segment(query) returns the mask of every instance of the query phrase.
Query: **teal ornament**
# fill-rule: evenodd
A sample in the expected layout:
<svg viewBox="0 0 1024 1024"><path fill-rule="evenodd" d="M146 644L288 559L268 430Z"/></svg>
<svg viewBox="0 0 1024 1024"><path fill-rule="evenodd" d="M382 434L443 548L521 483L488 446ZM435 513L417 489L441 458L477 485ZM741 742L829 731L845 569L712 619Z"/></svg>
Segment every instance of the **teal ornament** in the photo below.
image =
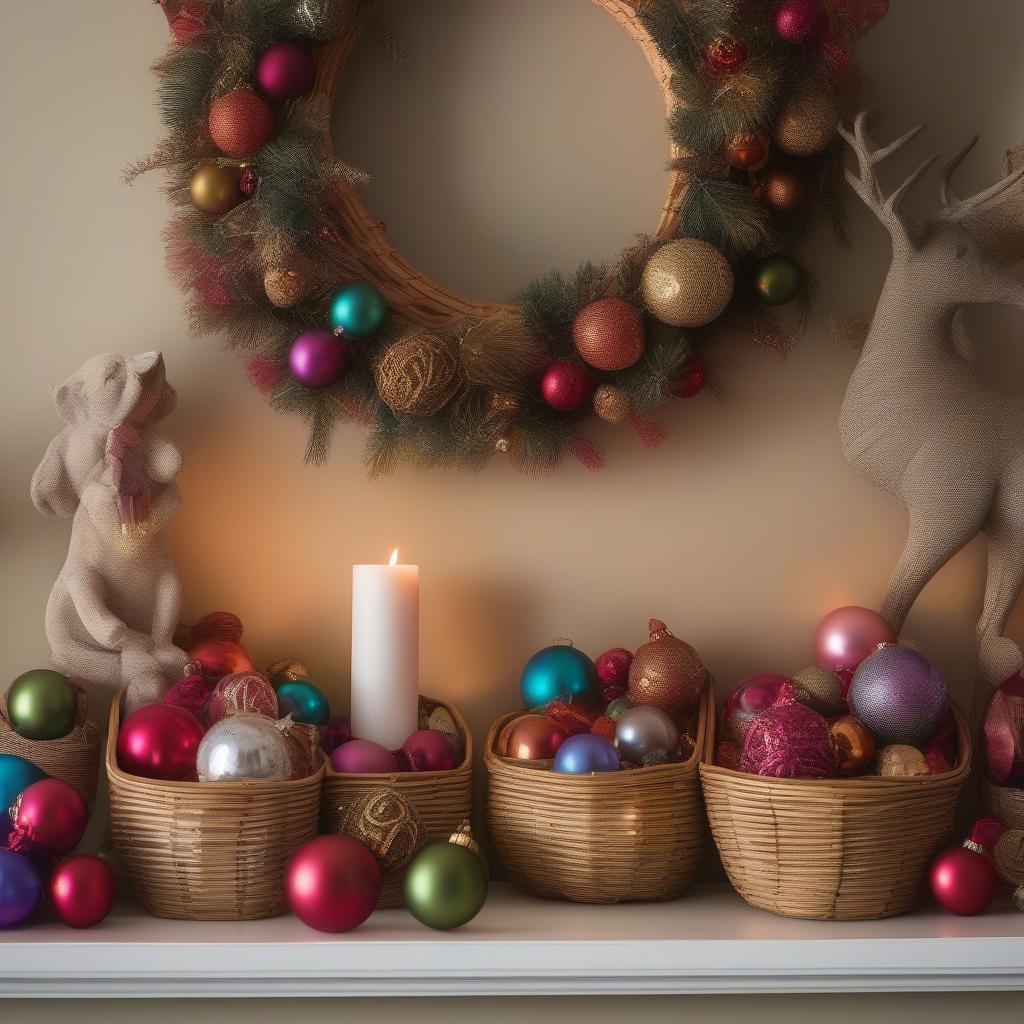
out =
<svg viewBox="0 0 1024 1024"><path fill-rule="evenodd" d="M559 697L577 703L586 703L596 699L598 695L598 676L593 662L586 654L567 644L555 644L539 651L531 657L524 667L521 678L521 695L523 706L528 709L543 708Z"/></svg>
<svg viewBox="0 0 1024 1024"><path fill-rule="evenodd" d="M362 282L357 282L344 287L332 298L330 309L330 325L336 332L340 332L347 338L358 341L366 339L377 332L383 325L388 315L388 304L381 292L375 286Z"/></svg>
<svg viewBox="0 0 1024 1024"><path fill-rule="evenodd" d="M13 823L10 811L16 804L19 797L28 786L47 777L45 773L35 765L22 757L11 754L0 754L0 846L3 846Z"/></svg>
<svg viewBox="0 0 1024 1024"><path fill-rule="evenodd" d="M757 266L755 274L755 284L758 300L763 304L772 306L787 303L795 297L801 286L803 274L799 266L792 260L783 256L776 256L761 261Z"/></svg>
<svg viewBox="0 0 1024 1024"><path fill-rule="evenodd" d="M320 726L327 724L330 714L328 701L319 688L308 679L295 679L283 683L276 691L280 713L284 716L291 715L294 721L305 724Z"/></svg>

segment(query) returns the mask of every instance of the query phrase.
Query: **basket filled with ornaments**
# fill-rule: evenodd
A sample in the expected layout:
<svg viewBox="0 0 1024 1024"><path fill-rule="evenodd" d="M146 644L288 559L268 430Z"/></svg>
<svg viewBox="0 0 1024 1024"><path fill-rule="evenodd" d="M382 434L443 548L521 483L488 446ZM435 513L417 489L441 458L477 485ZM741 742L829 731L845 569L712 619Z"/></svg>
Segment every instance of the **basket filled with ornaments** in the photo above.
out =
<svg viewBox="0 0 1024 1024"><path fill-rule="evenodd" d="M595 662L567 642L558 642L535 653L525 665L521 680L522 710L502 716L492 725L484 754L488 777L488 816L493 845L515 883L536 895L599 904L676 898L688 887L707 840L697 764L707 751L714 711L706 671L697 652L659 620L650 620L648 641L633 653L621 647L605 652Z"/></svg>
<svg viewBox="0 0 1024 1024"><path fill-rule="evenodd" d="M121 720L123 694L111 709L106 755L112 840L134 893L144 908L158 917L195 920L252 920L286 912L285 868L293 853L317 834L323 767L319 727L302 721L299 709L275 691L267 675L257 671L241 640L241 626L233 616L221 615L216 629L205 619L203 635L188 645L187 676L172 687L162 702L145 705Z"/></svg>
<svg viewBox="0 0 1024 1024"><path fill-rule="evenodd" d="M982 733L985 759L985 775L982 785L982 797L986 812L1003 823L1008 829L1024 830L1024 676L1019 672L1006 680L994 691L985 714Z"/></svg>
<svg viewBox="0 0 1024 1024"><path fill-rule="evenodd" d="M733 888L751 905L786 917L845 920L882 918L910 911L921 899L930 862L953 829L958 798L970 772L971 740L961 713L950 700L942 677L922 653L897 643L887 623L868 608L844 607L825 616L814 639L818 663L791 676L761 675L742 680L727 696L712 759L700 768L710 828Z"/></svg>
<svg viewBox="0 0 1024 1024"><path fill-rule="evenodd" d="M31 762L48 775L69 782L91 805L95 799L99 769L101 740L97 726L88 719L89 701L86 691L62 673L48 669L33 669L20 674L10 685L0 705L0 755L13 755Z"/></svg>

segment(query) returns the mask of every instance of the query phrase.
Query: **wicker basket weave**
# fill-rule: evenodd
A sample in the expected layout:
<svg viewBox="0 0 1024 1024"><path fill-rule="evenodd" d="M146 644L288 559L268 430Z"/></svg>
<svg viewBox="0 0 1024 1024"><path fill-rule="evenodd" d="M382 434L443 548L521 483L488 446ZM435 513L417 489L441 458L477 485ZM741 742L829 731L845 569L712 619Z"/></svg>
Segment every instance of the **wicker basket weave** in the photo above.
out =
<svg viewBox="0 0 1024 1024"><path fill-rule="evenodd" d="M713 732L714 699L707 693L701 705L694 753L687 762L578 777L551 772L549 762L529 762L499 756L495 746L503 728L522 712L502 716L491 728L484 756L488 774L488 809L490 832L497 852L515 883L537 895L595 904L672 899L681 895L690 883L706 843L707 831L697 768Z"/></svg>
<svg viewBox="0 0 1024 1024"><path fill-rule="evenodd" d="M460 732L464 748L464 756L460 765L454 770L435 772L411 772L387 774L344 774L335 772L328 763L322 792L321 811L324 831L341 834L341 821L348 806L353 800L382 787L394 790L414 805L422 820L427 842L446 840L463 822L472 819L472 740L462 716L454 706L434 698L420 697L421 716L439 706L448 711ZM401 878L384 878L378 906L383 909L404 906Z"/></svg>
<svg viewBox="0 0 1024 1024"><path fill-rule="evenodd" d="M786 917L826 920L878 919L905 913L918 903L929 862L953 830L957 801L970 772L971 740L960 711L954 708L959 734L959 760L954 770L940 775L911 778L864 777L840 780L796 780L761 777L706 763L700 766L709 823L722 860L734 889L751 905Z"/></svg>
<svg viewBox="0 0 1024 1024"><path fill-rule="evenodd" d="M982 784L982 799L986 813L1002 822L1006 828L1024 829L1024 788L997 785L984 777Z"/></svg>
<svg viewBox="0 0 1024 1024"><path fill-rule="evenodd" d="M299 846L316 836L323 768L303 780L283 782L215 783L157 781L127 774L117 766L116 749L121 701L120 696L111 709L105 765L110 787L110 819L113 842L140 904L157 917L193 920L253 920L285 913L284 876L287 861Z"/></svg>

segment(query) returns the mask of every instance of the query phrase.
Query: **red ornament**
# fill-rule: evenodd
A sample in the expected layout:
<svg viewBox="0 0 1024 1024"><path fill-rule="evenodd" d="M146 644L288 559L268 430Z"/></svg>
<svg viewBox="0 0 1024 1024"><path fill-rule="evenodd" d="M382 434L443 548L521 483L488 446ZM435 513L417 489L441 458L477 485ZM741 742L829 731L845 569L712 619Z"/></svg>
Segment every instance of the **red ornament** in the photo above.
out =
<svg viewBox="0 0 1024 1024"><path fill-rule="evenodd" d="M187 648L203 640L212 639L240 643L243 632L243 625L238 616L230 612L212 612L206 614L187 630L188 639L181 645Z"/></svg>
<svg viewBox="0 0 1024 1024"><path fill-rule="evenodd" d="M31 784L22 792L12 812L13 826L7 841L11 849L20 852L53 856L70 852L81 840L88 822L88 808L82 795L73 787L60 779L46 778Z"/></svg>
<svg viewBox="0 0 1024 1024"><path fill-rule="evenodd" d="M205 678L200 672L196 672L174 684L164 697L163 703L184 708L202 721L205 717L206 710L215 685L213 681Z"/></svg>
<svg viewBox="0 0 1024 1024"><path fill-rule="evenodd" d="M1003 682L994 692L985 716L983 728L987 771L990 779L1000 785L1019 785L1024 783L1024 681L1018 673Z"/></svg>
<svg viewBox="0 0 1024 1024"><path fill-rule="evenodd" d="M617 721L606 715L600 715L594 722L590 731L594 734L601 736L611 742L613 741L616 733L617 725Z"/></svg>
<svg viewBox="0 0 1024 1024"><path fill-rule="evenodd" d="M275 129L275 116L267 102L249 88L239 88L220 97L211 104L208 120L209 134L215 145L225 154L238 158L252 157L272 139Z"/></svg>
<svg viewBox="0 0 1024 1024"><path fill-rule="evenodd" d="M198 719L182 707L163 704L152 704L139 709L125 719L120 728L117 743L117 760L122 770L142 777L172 781L193 781L197 778L196 755L204 730Z"/></svg>
<svg viewBox="0 0 1024 1024"><path fill-rule="evenodd" d="M207 729L226 716L240 712L252 712L276 720L279 712L276 694L267 677L259 672L245 671L224 676L215 686L205 712Z"/></svg>
<svg viewBox="0 0 1024 1024"><path fill-rule="evenodd" d="M446 735L438 730L425 729L417 731L410 735L401 748L409 758L411 771L449 771L458 767L458 758L451 742Z"/></svg>
<svg viewBox="0 0 1024 1024"><path fill-rule="evenodd" d="M548 705L544 716L561 726L568 735L574 735L590 732L599 713L582 705L573 703L569 704L559 700L554 700Z"/></svg>
<svg viewBox="0 0 1024 1024"><path fill-rule="evenodd" d="M805 45L818 41L828 27L828 13L822 0L786 0L777 10L775 16L775 28L778 35L784 40L795 45Z"/></svg>
<svg viewBox="0 0 1024 1024"><path fill-rule="evenodd" d="M993 819L979 819L972 828L971 836L962 847L948 850L940 854L933 863L930 872L930 883L933 896L942 908L953 914L969 916L982 912L992 903L1000 877L990 852L1002 831L1001 824Z"/></svg>
<svg viewBox="0 0 1024 1024"><path fill-rule="evenodd" d="M544 716L536 715L524 715L513 722L506 735L503 754L512 758L527 760L548 760L553 759L558 749L568 737L567 731L556 722Z"/></svg>
<svg viewBox="0 0 1024 1024"><path fill-rule="evenodd" d="M711 74L720 75L730 74L739 70L747 60L748 52L746 45L741 41L727 35L717 37L706 47L704 55L706 68Z"/></svg>
<svg viewBox="0 0 1024 1024"><path fill-rule="evenodd" d="M310 53L297 44L289 42L279 42L272 45L261 54L256 64L256 78L261 90L272 99L283 100L294 98L304 94L312 88L315 80L315 63Z"/></svg>
<svg viewBox="0 0 1024 1024"><path fill-rule="evenodd" d="M896 637L890 625L877 612L857 606L847 606L833 610L823 618L816 629L814 640L814 655L817 663L838 673L842 669L853 671L863 660L876 651L879 645L896 642Z"/></svg>
<svg viewBox="0 0 1024 1024"><path fill-rule="evenodd" d="M259 182L258 176L254 168L246 166L243 170L239 180L239 189L245 196L252 196L255 192Z"/></svg>
<svg viewBox="0 0 1024 1024"><path fill-rule="evenodd" d="M106 918L113 907L116 897L116 880L113 872L107 863L98 857L90 855L80 855L72 857L58 865L51 878L50 893L53 906L63 922L74 928L87 928L98 924Z"/></svg>
<svg viewBox="0 0 1024 1024"><path fill-rule="evenodd" d="M603 653L595 660L595 666L601 685L602 691L610 687L626 687L628 683L629 668L633 659L632 651L622 648L614 648Z"/></svg>
<svg viewBox="0 0 1024 1024"><path fill-rule="evenodd" d="M580 310L573 323L573 341L582 359L596 369L607 371L623 370L635 364L643 354L646 342L643 315L640 309L617 297L611 296L590 302Z"/></svg>
<svg viewBox="0 0 1024 1024"><path fill-rule="evenodd" d="M835 765L828 725L825 719L815 711L798 703L792 703L772 707L760 714L749 727L743 745L741 767L744 772L779 778L826 778L834 775Z"/></svg>
<svg viewBox="0 0 1024 1024"><path fill-rule="evenodd" d="M544 373L541 380L541 393L544 401L549 407L562 412L574 412L589 402L594 388L593 380L589 372L583 364L567 357L553 360Z"/></svg>
<svg viewBox="0 0 1024 1024"><path fill-rule="evenodd" d="M204 675L216 679L234 673L255 671L255 665L246 650L237 642L213 638L206 638L193 643L187 650L188 661L197 665Z"/></svg>
<svg viewBox="0 0 1024 1024"><path fill-rule="evenodd" d="M695 396L703 390L707 383L708 371L706 361L699 353L695 353L686 360L681 369L680 376L670 388L670 393L677 398L690 398Z"/></svg>
<svg viewBox="0 0 1024 1024"><path fill-rule="evenodd" d="M371 914L379 899L381 879L378 863L370 851L354 839L325 834L310 841L298 850L288 865L285 882L287 899L292 910L306 925L317 930L330 933L346 932L358 926Z"/></svg>

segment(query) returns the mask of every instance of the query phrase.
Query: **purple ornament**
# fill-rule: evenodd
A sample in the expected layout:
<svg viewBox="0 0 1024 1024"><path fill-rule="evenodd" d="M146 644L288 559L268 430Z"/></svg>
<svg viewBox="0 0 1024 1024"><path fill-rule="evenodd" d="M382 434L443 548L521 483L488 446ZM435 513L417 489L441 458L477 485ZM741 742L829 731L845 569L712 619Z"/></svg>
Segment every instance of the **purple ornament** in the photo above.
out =
<svg viewBox="0 0 1024 1024"><path fill-rule="evenodd" d="M388 774L398 771L398 764L394 755L382 745L372 741L355 739L336 748L330 755L331 765L338 773L363 774Z"/></svg>
<svg viewBox="0 0 1024 1024"><path fill-rule="evenodd" d="M302 47L290 42L280 42L272 45L259 56L256 68L256 77L260 88L267 97L278 100L290 99L308 92L313 86L315 79L315 65L312 56Z"/></svg>
<svg viewBox="0 0 1024 1024"><path fill-rule="evenodd" d="M43 896L43 888L40 874L30 858L22 854L0 849L0 929L19 925L29 918L39 906Z"/></svg>
<svg viewBox="0 0 1024 1024"><path fill-rule="evenodd" d="M569 737L555 753L553 771L565 774L587 774L620 770L619 756L611 742L599 735L588 733L582 733Z"/></svg>
<svg viewBox="0 0 1024 1024"><path fill-rule="evenodd" d="M893 744L904 744L923 748L941 727L947 715L949 697L943 678L925 657L912 649L896 645L887 645L865 659L855 671L849 692L850 709L870 728L879 748Z"/></svg>
<svg viewBox="0 0 1024 1024"><path fill-rule="evenodd" d="M311 389L320 389L332 386L341 378L345 371L348 360L346 347L331 331L321 328L310 328L298 335L293 342L288 357L289 370L298 382Z"/></svg>

